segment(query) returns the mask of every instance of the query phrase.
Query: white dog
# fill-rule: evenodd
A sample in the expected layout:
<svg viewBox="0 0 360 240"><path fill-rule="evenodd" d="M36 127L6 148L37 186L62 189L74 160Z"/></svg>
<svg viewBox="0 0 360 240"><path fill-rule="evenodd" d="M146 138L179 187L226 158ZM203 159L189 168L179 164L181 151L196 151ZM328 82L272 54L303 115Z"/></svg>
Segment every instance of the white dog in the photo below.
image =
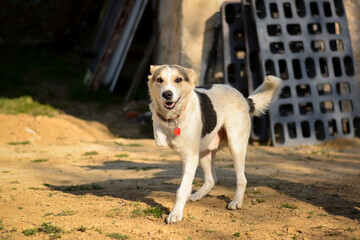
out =
<svg viewBox="0 0 360 240"><path fill-rule="evenodd" d="M273 76L267 76L261 86L257 89L246 99L238 90L223 84L218 84L195 88L197 76L193 70L176 65L162 65L158 66L150 66L150 73L148 84L151 99L150 108L153 114L153 124L155 141L157 146L162 147L169 146L180 156L182 163L182 181L177 191L175 204L171 212L166 219L168 225L182 220L184 206L187 200L195 201L200 199L210 191L216 182L214 163L216 151L223 146L228 146L231 150L236 176L236 191L234 200L229 203L228 209L242 208L244 194L247 182L244 171L246 151L251 128L251 116L259 116L266 111L279 87L281 80ZM191 194L193 180L199 161L204 173L204 185L196 192Z"/></svg>

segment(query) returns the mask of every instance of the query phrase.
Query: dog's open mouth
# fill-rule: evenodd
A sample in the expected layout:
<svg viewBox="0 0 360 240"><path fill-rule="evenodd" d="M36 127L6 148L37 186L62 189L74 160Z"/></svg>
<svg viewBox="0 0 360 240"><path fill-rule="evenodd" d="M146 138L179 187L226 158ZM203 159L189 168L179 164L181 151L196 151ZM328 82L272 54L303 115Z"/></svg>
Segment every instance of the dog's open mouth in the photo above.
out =
<svg viewBox="0 0 360 240"><path fill-rule="evenodd" d="M164 107L169 110L173 109L174 107L175 109L176 104L179 102L180 98L180 96L178 100L174 102L170 101L165 102Z"/></svg>

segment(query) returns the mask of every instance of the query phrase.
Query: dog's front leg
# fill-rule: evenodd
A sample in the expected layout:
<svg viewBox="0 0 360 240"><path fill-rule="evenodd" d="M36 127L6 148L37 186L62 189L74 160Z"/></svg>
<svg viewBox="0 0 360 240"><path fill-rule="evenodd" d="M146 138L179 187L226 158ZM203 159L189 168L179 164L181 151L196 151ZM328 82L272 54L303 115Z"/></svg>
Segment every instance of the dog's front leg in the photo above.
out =
<svg viewBox="0 0 360 240"><path fill-rule="evenodd" d="M166 219L166 223L171 224L182 220L183 212L186 201L188 200L192 189L192 184L195 174L198 163L199 156L194 154L193 156L187 157L183 159L182 158L183 168L182 180L179 188L177 191L175 204L171 212L167 217Z"/></svg>
<svg viewBox="0 0 360 240"><path fill-rule="evenodd" d="M155 142L158 147L168 147L167 136L163 129L159 126L154 125L154 134Z"/></svg>

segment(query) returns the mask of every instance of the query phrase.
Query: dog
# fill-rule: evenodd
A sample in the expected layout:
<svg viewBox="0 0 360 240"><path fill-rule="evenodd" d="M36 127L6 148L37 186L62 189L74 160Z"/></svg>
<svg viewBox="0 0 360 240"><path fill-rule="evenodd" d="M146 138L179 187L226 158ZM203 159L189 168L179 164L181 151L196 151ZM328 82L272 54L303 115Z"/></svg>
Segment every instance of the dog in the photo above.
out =
<svg viewBox="0 0 360 240"><path fill-rule="evenodd" d="M251 116L259 116L265 113L277 93L282 80L273 76L267 76L262 84L246 99L236 88L223 84L207 85L203 87L195 87L198 77L194 70L176 65L150 65L150 74L148 78L148 85L151 102L149 106L152 113L153 127L155 142L158 147L170 147L179 155L182 163L182 181L176 193L175 204L171 212L166 218L165 223L171 224L182 220L184 207L187 200L197 201L207 194L214 186L217 180L214 168L215 155L218 149L228 145L232 155L236 176L236 191L234 199L228 204L228 209L237 209L242 207L247 182L244 171L246 150L251 129ZM199 190L191 194L193 181L199 162L204 172L204 183Z"/></svg>

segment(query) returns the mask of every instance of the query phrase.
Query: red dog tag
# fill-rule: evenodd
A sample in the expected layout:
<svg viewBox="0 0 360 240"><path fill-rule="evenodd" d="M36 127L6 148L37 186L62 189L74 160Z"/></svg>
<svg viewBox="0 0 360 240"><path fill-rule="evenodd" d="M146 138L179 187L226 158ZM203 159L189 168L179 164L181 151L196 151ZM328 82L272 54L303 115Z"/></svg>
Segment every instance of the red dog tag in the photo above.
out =
<svg viewBox="0 0 360 240"><path fill-rule="evenodd" d="M174 135L175 135L179 136L181 133L181 129L179 128L175 128L173 131Z"/></svg>

